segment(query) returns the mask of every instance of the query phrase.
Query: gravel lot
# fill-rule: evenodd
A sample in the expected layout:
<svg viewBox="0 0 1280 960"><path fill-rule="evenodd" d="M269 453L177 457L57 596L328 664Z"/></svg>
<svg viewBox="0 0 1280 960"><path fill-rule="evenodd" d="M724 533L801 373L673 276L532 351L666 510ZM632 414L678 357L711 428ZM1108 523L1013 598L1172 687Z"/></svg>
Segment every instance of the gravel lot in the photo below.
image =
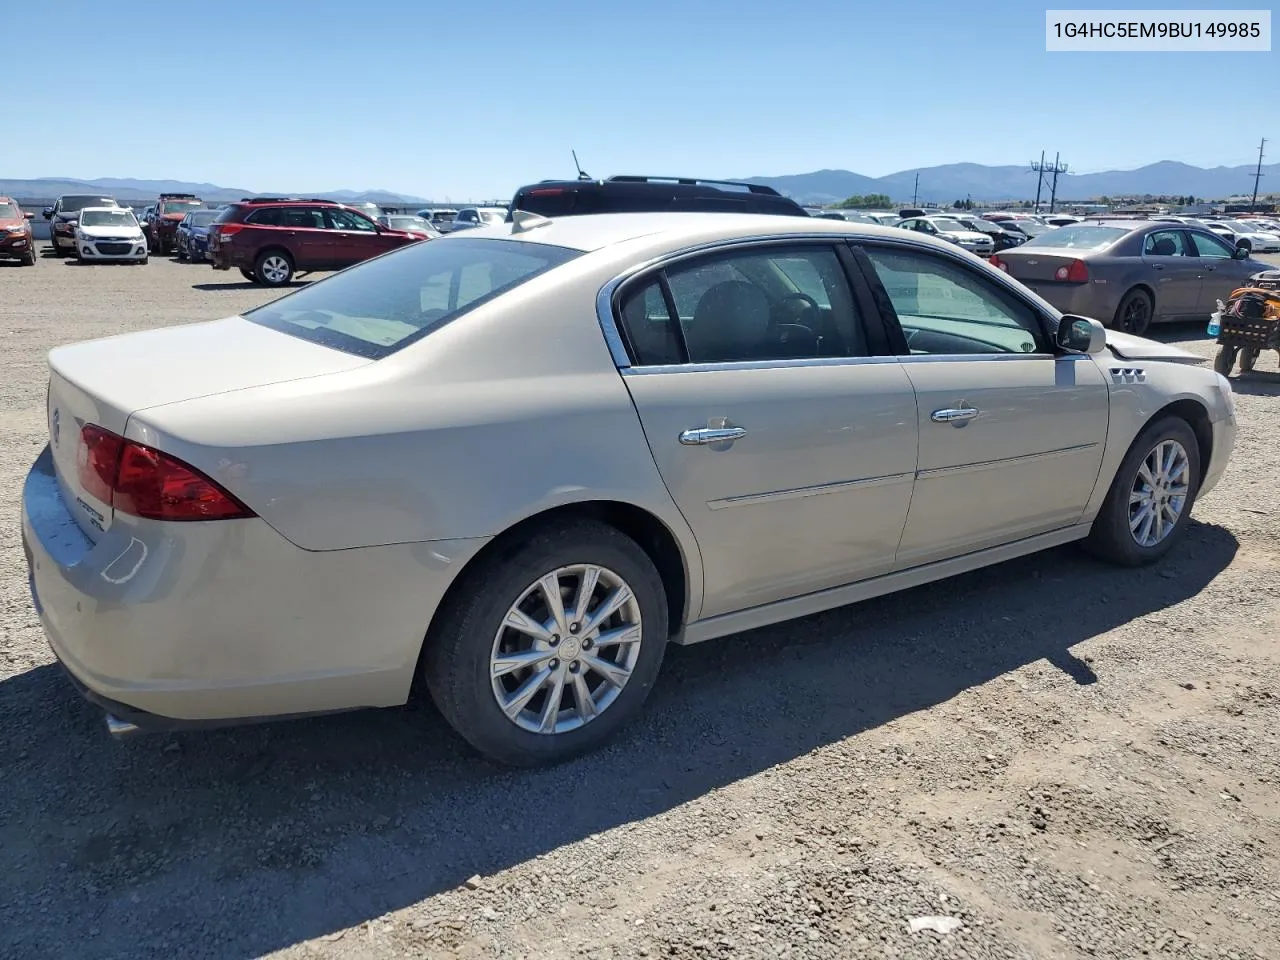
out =
<svg viewBox="0 0 1280 960"><path fill-rule="evenodd" d="M0 657L0 952L3 957L656 957L1276 958L1280 949L1280 495L1280 378L1274 353L1237 385L1242 434L1229 474L1199 506L1187 543L1158 568L1120 573L1066 548L897 596L672 653L645 719L610 750L551 771L509 773L477 761L426 706L211 733L110 742L100 713L79 699L55 666L29 601L18 521L21 479L44 442L45 351L58 343L231 314L272 296L232 275L177 262L81 267L45 258L34 268L0 267ZM909 930L910 918L938 915L961 921L952 933ZM1209 356L1200 328L1164 334Z"/></svg>

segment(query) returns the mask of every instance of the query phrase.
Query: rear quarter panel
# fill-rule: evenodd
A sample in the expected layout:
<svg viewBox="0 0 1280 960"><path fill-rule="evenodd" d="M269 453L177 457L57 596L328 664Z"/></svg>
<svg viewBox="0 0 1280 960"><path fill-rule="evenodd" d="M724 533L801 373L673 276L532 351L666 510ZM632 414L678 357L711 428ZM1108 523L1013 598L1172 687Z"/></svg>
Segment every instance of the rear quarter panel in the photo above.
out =
<svg viewBox="0 0 1280 960"><path fill-rule="evenodd" d="M607 347L595 313L596 291L619 271L617 254L583 257L453 321L396 354L357 370L159 406L133 414L127 434L167 450L210 474L294 544L308 550L334 550L386 544L491 537L546 509L582 501L614 499L653 513L674 534L685 555L690 599L701 597L701 564L694 539L662 482L629 395Z"/></svg>

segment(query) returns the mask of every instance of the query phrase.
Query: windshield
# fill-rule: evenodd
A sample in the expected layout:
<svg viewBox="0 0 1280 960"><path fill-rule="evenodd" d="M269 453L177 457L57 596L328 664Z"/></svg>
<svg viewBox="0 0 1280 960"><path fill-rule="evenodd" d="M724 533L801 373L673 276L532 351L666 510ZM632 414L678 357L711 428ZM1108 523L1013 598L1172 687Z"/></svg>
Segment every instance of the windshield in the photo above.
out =
<svg viewBox="0 0 1280 960"><path fill-rule="evenodd" d="M505 221L505 213L496 211L484 210L479 211L480 218L487 223L500 223Z"/></svg>
<svg viewBox="0 0 1280 960"><path fill-rule="evenodd" d="M963 224L955 220L946 218L935 218L930 221L938 230L950 232L969 232L968 228Z"/></svg>
<svg viewBox="0 0 1280 960"><path fill-rule="evenodd" d="M115 200L109 197L91 196L63 196L60 203L59 213L77 212L85 207L102 206L116 206Z"/></svg>
<svg viewBox="0 0 1280 960"><path fill-rule="evenodd" d="M580 256L579 251L543 244L504 240L451 238L445 241L412 245L354 266L243 315L247 320L345 352L375 359L383 358L419 339L438 326L548 270Z"/></svg>
<svg viewBox="0 0 1280 960"><path fill-rule="evenodd" d="M161 214L165 214L184 213L191 210L198 209L203 209L203 203L197 200L187 200L183 201L166 201L160 204L160 210Z"/></svg>
<svg viewBox="0 0 1280 960"><path fill-rule="evenodd" d="M7 203L0 203L0 219L22 219L22 214L14 204L5 202Z"/></svg>
<svg viewBox="0 0 1280 960"><path fill-rule="evenodd" d="M1030 220L1018 220L1007 224L1033 238L1055 230L1055 228Z"/></svg>
<svg viewBox="0 0 1280 960"><path fill-rule="evenodd" d="M118 210L88 210L83 213L80 219L81 227L100 227L104 226L117 227L136 227L137 222L131 210L126 209Z"/></svg>
<svg viewBox="0 0 1280 960"><path fill-rule="evenodd" d="M1260 228L1256 225L1237 220L1225 220L1219 222L1236 231L1243 232L1258 232Z"/></svg>
<svg viewBox="0 0 1280 960"><path fill-rule="evenodd" d="M988 234L994 234L1001 231L1001 226L979 218L966 219L960 221L969 229Z"/></svg>
<svg viewBox="0 0 1280 960"><path fill-rule="evenodd" d="M1022 244L1019 249L1025 249L1029 247L1047 247L1073 249L1098 250L1106 248L1127 234L1129 230L1124 228L1092 225L1070 225L1043 232Z"/></svg>

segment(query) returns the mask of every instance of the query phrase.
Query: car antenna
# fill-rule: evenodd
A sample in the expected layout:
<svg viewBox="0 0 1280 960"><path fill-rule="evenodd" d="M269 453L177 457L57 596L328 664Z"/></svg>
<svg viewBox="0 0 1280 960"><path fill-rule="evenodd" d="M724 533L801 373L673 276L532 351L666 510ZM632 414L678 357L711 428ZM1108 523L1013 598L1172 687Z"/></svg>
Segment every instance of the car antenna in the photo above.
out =
<svg viewBox="0 0 1280 960"><path fill-rule="evenodd" d="M571 152L577 172L577 179L581 181L589 180L593 179L581 168L581 166L576 155L576 150L571 150Z"/></svg>

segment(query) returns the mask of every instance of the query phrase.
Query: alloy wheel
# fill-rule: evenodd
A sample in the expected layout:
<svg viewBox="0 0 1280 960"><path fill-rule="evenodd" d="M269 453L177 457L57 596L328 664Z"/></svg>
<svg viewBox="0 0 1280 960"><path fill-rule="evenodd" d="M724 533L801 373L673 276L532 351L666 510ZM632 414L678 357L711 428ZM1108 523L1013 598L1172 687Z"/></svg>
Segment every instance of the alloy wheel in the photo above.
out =
<svg viewBox="0 0 1280 960"><path fill-rule="evenodd" d="M581 727L601 715L616 701L637 665L643 634L640 606L633 590L618 574L600 565L580 564L552 570L527 587L508 610L494 638L489 665L493 695L501 711L519 728L538 734L561 734Z"/></svg>
<svg viewBox="0 0 1280 960"><path fill-rule="evenodd" d="M261 268L263 276L270 284L281 284L286 282L290 274L289 264L283 256L277 255L271 255L263 259Z"/></svg>
<svg viewBox="0 0 1280 960"><path fill-rule="evenodd" d="M1171 438L1159 442L1146 456L1139 467L1129 497L1129 528L1135 542L1142 547L1155 547L1172 533L1183 513L1189 488L1189 457L1181 443Z"/></svg>
<svg viewBox="0 0 1280 960"><path fill-rule="evenodd" d="M1126 304L1122 317L1122 330L1135 335L1141 335L1146 332L1150 324L1150 308L1147 300L1141 297L1135 297Z"/></svg>

